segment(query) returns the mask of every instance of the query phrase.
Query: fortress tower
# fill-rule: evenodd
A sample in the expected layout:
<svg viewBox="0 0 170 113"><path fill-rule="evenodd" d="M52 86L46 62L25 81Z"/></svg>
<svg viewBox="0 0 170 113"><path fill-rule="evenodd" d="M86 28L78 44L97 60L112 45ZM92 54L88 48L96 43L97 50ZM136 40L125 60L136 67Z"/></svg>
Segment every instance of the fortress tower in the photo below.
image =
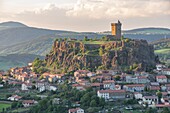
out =
<svg viewBox="0 0 170 113"><path fill-rule="evenodd" d="M122 38L121 37L121 25L122 25L118 19L118 23L111 23L112 35L118 39Z"/></svg>

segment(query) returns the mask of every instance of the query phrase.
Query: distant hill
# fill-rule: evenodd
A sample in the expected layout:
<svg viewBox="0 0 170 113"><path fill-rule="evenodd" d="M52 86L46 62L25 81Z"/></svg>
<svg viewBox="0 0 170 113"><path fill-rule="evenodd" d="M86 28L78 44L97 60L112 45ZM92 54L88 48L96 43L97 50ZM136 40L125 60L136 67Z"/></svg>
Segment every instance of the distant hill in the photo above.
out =
<svg viewBox="0 0 170 113"><path fill-rule="evenodd" d="M27 54L12 54L10 55L4 56L0 56L0 70L7 70L13 67L26 66L27 64L27 63L31 62L37 57L43 59L43 57L42 56Z"/></svg>
<svg viewBox="0 0 170 113"><path fill-rule="evenodd" d="M108 34L112 34L109 32L96 33L90 32L75 32L71 31L55 30L46 29L30 27L21 23L17 22L13 22L12 21L8 22L0 23L0 56L8 55L13 54L30 54L44 56L50 51L53 41L57 38L71 38L82 39L86 36L90 38L100 38ZM170 31L169 29L161 28L143 28L139 29L129 30L123 31L124 36L129 38L136 39L144 39L150 42L158 40L167 37L165 38L170 38Z"/></svg>
<svg viewBox="0 0 170 113"><path fill-rule="evenodd" d="M170 65L170 38L166 38L168 39L163 39L152 42L151 44L154 45L155 53L156 54L157 54L162 62L166 62L165 63Z"/></svg>
<svg viewBox="0 0 170 113"><path fill-rule="evenodd" d="M0 23L1 28L2 27L28 27L28 26L19 22L9 21L10 22L6 22Z"/></svg>
<svg viewBox="0 0 170 113"><path fill-rule="evenodd" d="M123 30L122 32L123 36L128 38L135 39L143 39L149 41L147 42L152 42L165 38L170 38L170 29L166 28L155 28L151 27L149 28L141 28L129 30ZM106 32L102 32L99 34L103 34L107 35L112 33L109 31L104 31Z"/></svg>
<svg viewBox="0 0 170 113"><path fill-rule="evenodd" d="M151 27L149 28L141 28L129 30L123 31L124 34L170 34L170 29L166 28L155 28Z"/></svg>

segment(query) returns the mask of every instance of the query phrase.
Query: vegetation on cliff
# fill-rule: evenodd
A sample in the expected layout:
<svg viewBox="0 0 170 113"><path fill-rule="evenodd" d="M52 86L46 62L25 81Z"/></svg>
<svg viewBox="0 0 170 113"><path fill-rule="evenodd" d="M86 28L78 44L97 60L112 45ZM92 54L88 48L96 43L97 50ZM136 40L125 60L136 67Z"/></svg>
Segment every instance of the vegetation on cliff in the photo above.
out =
<svg viewBox="0 0 170 113"><path fill-rule="evenodd" d="M153 46L151 46L144 40L138 40L126 39L122 38L121 40L111 40L103 38L101 39L89 39L85 38L84 40L67 40L57 39L54 43L51 52L47 55L46 56L45 61L47 68L56 73L63 72L61 73L79 69L88 69L92 71L96 70L97 69L118 69L124 71L141 70L145 70L147 71L154 67L156 63L158 60L154 53L154 51Z"/></svg>

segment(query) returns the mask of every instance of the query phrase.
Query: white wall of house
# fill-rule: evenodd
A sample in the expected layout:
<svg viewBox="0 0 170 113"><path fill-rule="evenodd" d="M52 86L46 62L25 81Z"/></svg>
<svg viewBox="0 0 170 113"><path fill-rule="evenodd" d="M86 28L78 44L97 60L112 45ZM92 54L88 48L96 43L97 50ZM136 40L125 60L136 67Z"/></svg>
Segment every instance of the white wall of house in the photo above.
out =
<svg viewBox="0 0 170 113"><path fill-rule="evenodd" d="M28 88L26 84L22 84L21 89L22 90L28 90Z"/></svg>
<svg viewBox="0 0 170 113"><path fill-rule="evenodd" d="M102 86L106 89L113 89L111 90L115 89L115 84L113 83L106 83Z"/></svg>
<svg viewBox="0 0 170 113"><path fill-rule="evenodd" d="M148 105L154 104L152 105L158 104L158 97L154 98L147 98L143 97L143 101L144 103L148 103Z"/></svg>
<svg viewBox="0 0 170 113"><path fill-rule="evenodd" d="M101 93L98 91L97 93L98 97L106 99L107 99L111 98L109 97L109 93Z"/></svg>
<svg viewBox="0 0 170 113"><path fill-rule="evenodd" d="M143 95L141 93L138 93L134 94L135 99L142 99Z"/></svg>
<svg viewBox="0 0 170 113"><path fill-rule="evenodd" d="M157 79L159 78L155 79L158 81L156 82L163 83L167 83L167 79L163 78L164 79Z"/></svg>
<svg viewBox="0 0 170 113"><path fill-rule="evenodd" d="M83 109L79 109L78 108L77 113L84 113L84 110Z"/></svg>

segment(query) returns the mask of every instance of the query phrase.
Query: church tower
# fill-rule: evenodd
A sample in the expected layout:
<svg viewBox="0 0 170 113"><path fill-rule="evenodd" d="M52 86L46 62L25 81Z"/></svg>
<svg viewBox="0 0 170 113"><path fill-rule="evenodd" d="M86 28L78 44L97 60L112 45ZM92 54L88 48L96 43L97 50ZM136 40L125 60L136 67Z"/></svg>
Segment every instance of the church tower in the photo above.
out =
<svg viewBox="0 0 170 113"><path fill-rule="evenodd" d="M122 38L121 37L121 25L122 25L118 19L118 23L111 23L112 35L118 39Z"/></svg>

